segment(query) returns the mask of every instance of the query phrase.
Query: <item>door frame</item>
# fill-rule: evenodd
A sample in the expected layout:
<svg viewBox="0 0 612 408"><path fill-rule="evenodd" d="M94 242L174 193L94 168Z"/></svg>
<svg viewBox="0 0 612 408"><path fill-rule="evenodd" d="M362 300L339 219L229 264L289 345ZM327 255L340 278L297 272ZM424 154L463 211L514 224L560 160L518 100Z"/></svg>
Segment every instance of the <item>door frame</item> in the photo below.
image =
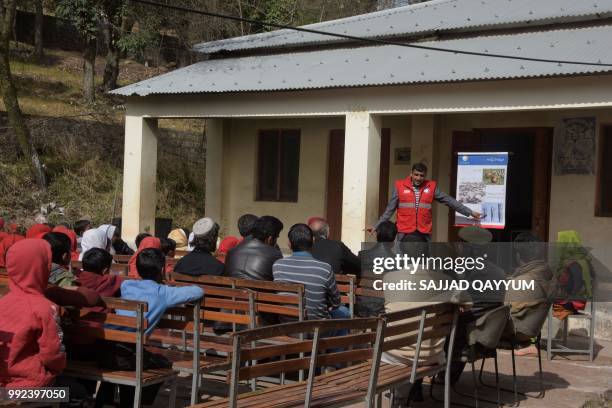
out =
<svg viewBox="0 0 612 408"><path fill-rule="evenodd" d="M330 226L330 239L341 240L342 212L342 188L339 189L339 194L333 191L337 186L337 182L342 187L343 179L344 155L345 129L333 129L329 131L328 148L327 172L326 181L325 216ZM380 162L378 211L379 215L383 213L388 201L389 191L391 128L381 128L381 147ZM337 138L343 137L342 149L342 159L332 158L332 155L338 147L332 144L338 142ZM343 170L338 174L334 173L339 169Z"/></svg>
<svg viewBox="0 0 612 408"><path fill-rule="evenodd" d="M464 150L456 141L455 135L471 135L484 137L483 133L503 135L518 132L531 133L534 138L533 186L532 221L532 233L544 241L548 241L549 237L552 164L554 127L505 127L503 128L475 128L470 131L453 131L451 142L451 166L450 194L454 195L456 191L457 163L457 153ZM448 242L458 242L458 228L454 226L455 216L453 211L449 211L448 220Z"/></svg>

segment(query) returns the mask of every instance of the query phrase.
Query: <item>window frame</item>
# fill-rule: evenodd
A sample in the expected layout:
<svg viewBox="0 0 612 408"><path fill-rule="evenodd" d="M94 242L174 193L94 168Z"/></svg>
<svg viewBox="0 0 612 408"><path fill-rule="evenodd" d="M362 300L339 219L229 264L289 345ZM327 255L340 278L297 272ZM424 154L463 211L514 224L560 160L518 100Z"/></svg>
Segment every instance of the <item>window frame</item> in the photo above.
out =
<svg viewBox="0 0 612 408"><path fill-rule="evenodd" d="M261 202L280 202L297 203L299 199L299 185L300 165L301 143L301 128L266 128L264 129L258 129L256 166L254 174L255 182L254 201ZM263 140L264 134L268 134L272 132L276 133L275 137L278 139L277 148L276 183L276 190L274 198L266 197L262 196L261 186L262 180L261 176L262 170L262 163L264 162L263 151ZM284 132L297 135L297 182L295 195L288 198L284 198L281 190L284 178L281 169L283 162L283 156L282 154L284 143Z"/></svg>
<svg viewBox="0 0 612 408"><path fill-rule="evenodd" d="M596 192L595 197L595 217L612 217L612 210L608 211L605 210L602 205L602 179L604 167L604 145L606 137L606 129L609 133L609 142L612 149L612 123L602 123L599 128L599 136L597 139L597 168L595 178L596 178L595 183ZM611 190L612 186L610 186Z"/></svg>

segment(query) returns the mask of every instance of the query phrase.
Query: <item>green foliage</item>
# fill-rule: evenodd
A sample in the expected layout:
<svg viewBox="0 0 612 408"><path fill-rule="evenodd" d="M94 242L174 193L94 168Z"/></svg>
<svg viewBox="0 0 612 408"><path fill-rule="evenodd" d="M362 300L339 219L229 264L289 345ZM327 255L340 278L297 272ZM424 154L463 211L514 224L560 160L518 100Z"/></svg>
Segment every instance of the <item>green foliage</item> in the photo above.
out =
<svg viewBox="0 0 612 408"><path fill-rule="evenodd" d="M100 2L96 0L58 0L56 11L57 16L63 18L73 21L74 24L79 33L85 38L92 36L96 36L98 30L100 6Z"/></svg>

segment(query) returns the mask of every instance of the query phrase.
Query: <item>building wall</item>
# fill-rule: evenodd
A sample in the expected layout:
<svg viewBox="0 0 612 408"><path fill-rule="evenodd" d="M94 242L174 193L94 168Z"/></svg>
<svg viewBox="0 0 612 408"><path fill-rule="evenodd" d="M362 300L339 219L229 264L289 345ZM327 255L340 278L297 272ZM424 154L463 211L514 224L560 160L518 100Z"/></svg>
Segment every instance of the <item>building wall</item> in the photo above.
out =
<svg viewBox="0 0 612 408"><path fill-rule="evenodd" d="M320 118L250 119L234 119L225 121L224 135L225 139L223 158L223 199L221 224L223 234L238 234L236 223L239 216L245 213L253 213L257 215L274 215L281 219L285 225L279 241L280 248L287 248L286 229L295 223L304 222L311 215L325 215L326 205L326 189L329 134L332 129L345 128L344 117ZM267 128L301 128L300 165L298 203L255 201L255 184L257 157L257 140L258 130ZM398 165L393 163L393 152L396 147L410 147L410 128L411 124L409 116L388 116L383 119L382 126L391 128L391 142L390 181L387 187L391 195L393 180L406 177L411 166L403 164Z"/></svg>

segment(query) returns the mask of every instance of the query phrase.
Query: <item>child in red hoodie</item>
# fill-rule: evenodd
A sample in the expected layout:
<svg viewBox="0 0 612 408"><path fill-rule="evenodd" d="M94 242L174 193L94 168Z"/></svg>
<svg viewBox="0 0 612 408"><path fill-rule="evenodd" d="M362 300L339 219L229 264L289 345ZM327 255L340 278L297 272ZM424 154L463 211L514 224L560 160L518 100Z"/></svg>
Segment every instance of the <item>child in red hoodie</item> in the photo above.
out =
<svg viewBox="0 0 612 408"><path fill-rule="evenodd" d="M0 299L0 373L0 387L14 388L19 387L39 387L52 385L56 376L63 370L66 364L66 357L62 341L62 332L60 328L57 306L46 298L44 294L50 274L52 257L50 245L46 241L39 239L25 239L14 244L7 252L6 261L10 292Z"/></svg>

